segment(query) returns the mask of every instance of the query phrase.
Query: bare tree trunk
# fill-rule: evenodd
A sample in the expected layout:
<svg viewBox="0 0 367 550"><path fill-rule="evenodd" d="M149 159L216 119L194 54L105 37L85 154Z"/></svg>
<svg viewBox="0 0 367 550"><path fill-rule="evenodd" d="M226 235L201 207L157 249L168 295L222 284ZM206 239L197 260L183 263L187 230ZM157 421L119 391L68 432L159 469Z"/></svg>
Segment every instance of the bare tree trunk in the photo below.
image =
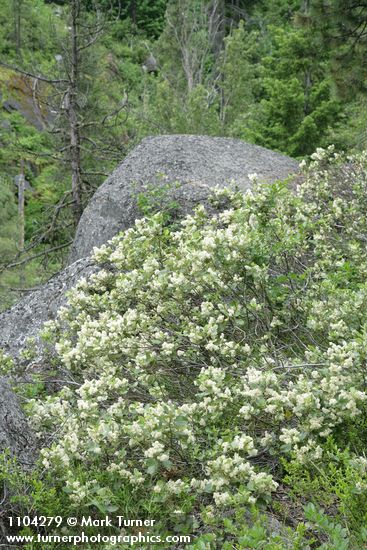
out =
<svg viewBox="0 0 367 550"><path fill-rule="evenodd" d="M209 54L214 53L217 57L223 45L223 39L225 7L223 0L215 0L195 2L194 0L178 0L171 3L171 10L167 10L167 24L170 28L175 41L179 49L181 58L181 62L187 85L188 92L190 92L199 84L203 84L205 80L205 68ZM202 38L198 40L198 36L202 35Z"/></svg>
<svg viewBox="0 0 367 550"><path fill-rule="evenodd" d="M310 9L310 0L303 0L302 11L307 14L309 13Z"/></svg>
<svg viewBox="0 0 367 550"><path fill-rule="evenodd" d="M25 240L25 199L24 195L25 191L25 185L24 164L21 160L21 168L20 175L18 179L18 204L19 226L19 251L21 254L24 250ZM25 279L24 266L21 265L19 275L19 283L22 288L25 283Z"/></svg>
<svg viewBox="0 0 367 550"><path fill-rule="evenodd" d="M79 69L78 31L78 21L80 14L80 0L72 0L71 19L71 56L70 83L68 95L68 108L67 110L70 134L70 155L72 184L73 212L74 222L76 226L82 214L83 207L82 202L82 185L80 159L80 139L77 112Z"/></svg>
<svg viewBox="0 0 367 550"><path fill-rule="evenodd" d="M213 6L214 24L217 29L214 29L213 44L214 53L217 58L222 51L224 47L224 40L226 32L226 6L224 0L218 0Z"/></svg>

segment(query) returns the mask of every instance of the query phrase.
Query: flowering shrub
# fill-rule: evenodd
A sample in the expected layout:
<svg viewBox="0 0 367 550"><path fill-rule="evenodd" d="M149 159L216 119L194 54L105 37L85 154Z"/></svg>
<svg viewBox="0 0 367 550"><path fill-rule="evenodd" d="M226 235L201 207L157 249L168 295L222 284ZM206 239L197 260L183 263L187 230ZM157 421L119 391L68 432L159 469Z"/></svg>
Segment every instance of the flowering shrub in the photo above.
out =
<svg viewBox="0 0 367 550"><path fill-rule="evenodd" d="M42 463L60 486L65 485L72 506L81 509L90 506L105 510L125 509L131 501L136 508L148 493L157 505L182 515L215 507L221 510L269 502L276 493L282 474L281 457L292 456L305 468L323 458L323 444L332 435L337 441L346 426L365 415L366 397L367 255L367 155L348 159L332 151L317 151L300 187L293 193L285 183L258 185L247 195L219 190L213 200L228 207L211 219L202 207L182 221L179 230L169 230L160 213L141 221L94 252L101 269L87 281L82 279L69 295L69 305L61 310L57 321L48 323L44 335L55 340L59 359L71 380L58 394L31 403L32 420L43 440Z"/></svg>

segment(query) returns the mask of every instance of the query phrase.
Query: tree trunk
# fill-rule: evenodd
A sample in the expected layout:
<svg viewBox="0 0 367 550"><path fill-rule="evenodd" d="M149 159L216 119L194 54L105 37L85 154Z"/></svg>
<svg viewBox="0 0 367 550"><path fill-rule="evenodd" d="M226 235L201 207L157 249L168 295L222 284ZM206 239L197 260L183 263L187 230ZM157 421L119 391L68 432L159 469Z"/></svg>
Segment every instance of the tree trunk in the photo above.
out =
<svg viewBox="0 0 367 550"><path fill-rule="evenodd" d="M74 222L76 226L81 216L83 208L82 201L82 185L80 159L80 140L77 110L79 70L78 30L78 22L80 14L80 0L72 0L71 13L71 59L70 82L68 96L68 119L70 134L70 156L72 184L73 212Z"/></svg>
<svg viewBox="0 0 367 550"><path fill-rule="evenodd" d="M19 251L21 254L24 250L25 236L25 199L24 195L25 191L25 185L24 164L22 160L21 165L21 170L20 175L18 179L18 204L19 226ZM24 265L21 265L19 273L19 283L21 287L25 287L25 280Z"/></svg>
<svg viewBox="0 0 367 550"><path fill-rule="evenodd" d="M130 15L131 20L133 25L136 27L137 23L137 9L136 0L131 0L130 3L129 9Z"/></svg>

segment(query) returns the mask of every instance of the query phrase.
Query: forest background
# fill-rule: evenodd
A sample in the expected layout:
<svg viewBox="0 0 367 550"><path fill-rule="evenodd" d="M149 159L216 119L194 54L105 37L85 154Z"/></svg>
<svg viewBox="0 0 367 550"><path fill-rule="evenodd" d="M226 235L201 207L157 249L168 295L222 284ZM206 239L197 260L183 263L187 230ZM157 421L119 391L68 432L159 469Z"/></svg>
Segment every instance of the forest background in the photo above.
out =
<svg viewBox="0 0 367 550"><path fill-rule="evenodd" d="M366 122L367 3L350 0L131 0L75 0L52 2L41 0L0 0L0 310L8 307L28 289L40 284L64 265L78 220L91 195L112 170L143 137L156 134L201 134L239 138L301 159L307 157L317 148L335 144L336 148L348 151L365 148L367 140Z"/></svg>

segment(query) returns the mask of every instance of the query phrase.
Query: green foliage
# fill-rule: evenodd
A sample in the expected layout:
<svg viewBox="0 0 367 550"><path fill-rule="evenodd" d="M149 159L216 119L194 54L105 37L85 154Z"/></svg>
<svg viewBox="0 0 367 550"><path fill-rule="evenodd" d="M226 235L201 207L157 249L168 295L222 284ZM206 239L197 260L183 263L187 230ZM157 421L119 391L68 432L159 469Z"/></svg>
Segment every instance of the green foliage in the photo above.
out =
<svg viewBox="0 0 367 550"><path fill-rule="evenodd" d="M123 5L120 15L121 18L128 17L133 25L133 26L142 31L149 37L157 38L163 30L165 9L166 9L167 0L159 0L152 2L148 0L130 0L127 6Z"/></svg>
<svg viewBox="0 0 367 550"><path fill-rule="evenodd" d="M357 542L361 545L367 541L366 521L367 517L367 500L365 490L367 483L367 472L363 458L357 459L346 446L342 451L331 438L323 446L323 455L321 460L317 460L306 470L295 460L285 463L286 474L284 481L289 487L295 498L303 497L330 510L337 510L336 519L342 524L351 529ZM308 510L316 510L309 505ZM340 528L340 533L346 532ZM307 514L305 519L310 519ZM350 437L345 438L350 441Z"/></svg>
<svg viewBox="0 0 367 550"><path fill-rule="evenodd" d="M364 150L367 145L367 131L366 108L367 100L365 94L359 92L351 102L344 105L338 122L334 128L329 130L328 140L333 142L339 149L354 150Z"/></svg>
<svg viewBox="0 0 367 550"><path fill-rule="evenodd" d="M14 242L17 237L17 211L14 194L15 190L11 188L11 183L5 180L2 180L0 188L0 237L1 255L2 261L6 260L11 255L14 248Z"/></svg>
<svg viewBox="0 0 367 550"><path fill-rule="evenodd" d="M367 36L366 32L367 14L367 6L363 3L356 3L351 0L333 0L326 5L322 0L318 0L312 4L312 13L316 27L323 40L323 48L329 52L333 76L340 93L344 100L352 100L361 91L365 93L366 89L364 76L366 68L366 56Z"/></svg>
<svg viewBox="0 0 367 550"><path fill-rule="evenodd" d="M319 532L324 533L328 536L329 542L321 544L319 548L323 550L333 550L336 548L343 550L348 550L350 547L350 543L347 529L342 528L340 524L334 523L321 509L317 509L313 504L308 504L305 508L305 518L311 522L311 527Z"/></svg>
<svg viewBox="0 0 367 550"><path fill-rule="evenodd" d="M243 20L241 21L238 28L233 30L229 36L225 39L225 46L223 54L221 70L223 75L221 83L222 105L221 119L225 132L228 127L228 131L236 136L236 123L239 118L246 119L254 105L259 86L257 82L259 75L259 66L260 56L257 50L260 46L259 33L246 31Z"/></svg>
<svg viewBox="0 0 367 550"><path fill-rule="evenodd" d="M0 264L0 268L11 260L18 244L18 222L17 209L15 199L15 186L8 180L3 179L0 183L0 255L1 259ZM11 301L7 288L8 284L14 282L14 276L0 272L0 301L8 305Z"/></svg>
<svg viewBox="0 0 367 550"><path fill-rule="evenodd" d="M1 376L5 376L9 374L12 370L14 365L13 360L8 356L0 349L0 374Z"/></svg>
<svg viewBox="0 0 367 550"><path fill-rule="evenodd" d="M208 102L208 93L204 86L198 85L186 94L185 98L179 98L174 90L167 81L154 81L148 91L148 96L152 101L148 114L149 119L157 121L157 127L153 133L164 133L198 134L215 135L221 131L217 114L217 104Z"/></svg>
<svg viewBox="0 0 367 550"><path fill-rule="evenodd" d="M206 533L197 537L194 544L189 546L189 550L204 550L214 548L223 548L227 550L234 548L281 550L292 547L292 550L303 550L308 547L310 540L306 535L307 529L302 522L293 530L279 524L275 518L266 514L259 508L253 506L248 509L236 508L225 517L214 514L214 510L209 508L203 515L203 521Z"/></svg>
<svg viewBox="0 0 367 550"><path fill-rule="evenodd" d="M290 154L297 157L311 154L316 147L324 144L323 139L328 128L335 123L339 108L338 103L332 92L332 84L326 72L325 58L320 57L320 46L308 29L282 29L269 27L272 34L272 54L263 58L262 76L263 88L263 97L253 110L252 115L245 117L242 130L240 119L235 135Z"/></svg>
<svg viewBox="0 0 367 550"><path fill-rule="evenodd" d="M173 222L173 217L179 206L178 202L170 197L175 188L180 188L180 183L174 184L166 183L158 186L156 185L151 185L145 186L144 190L139 192L136 197L137 205L139 210L144 217L151 216L156 213L161 212L166 222ZM163 173L162 176L161 174L162 180L166 179Z"/></svg>

